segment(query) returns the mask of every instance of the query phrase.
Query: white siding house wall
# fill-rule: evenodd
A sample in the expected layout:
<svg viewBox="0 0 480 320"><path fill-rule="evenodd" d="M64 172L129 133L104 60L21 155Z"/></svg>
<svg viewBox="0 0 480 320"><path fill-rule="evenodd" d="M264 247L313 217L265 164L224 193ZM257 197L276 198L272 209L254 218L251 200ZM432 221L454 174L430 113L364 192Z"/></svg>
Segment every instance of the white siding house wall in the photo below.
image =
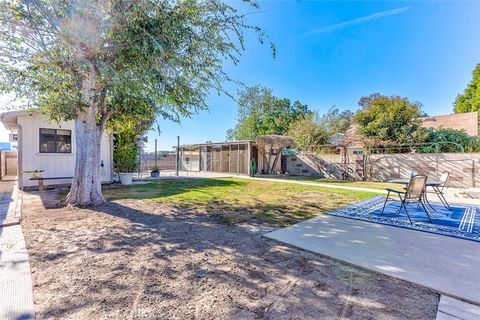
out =
<svg viewBox="0 0 480 320"><path fill-rule="evenodd" d="M39 185L37 181L31 181L32 173L21 173L22 170L44 170L42 177L72 177L74 172L75 162L75 153L76 147L75 138L74 121L62 122L58 123L54 122L50 122L39 114L34 113L32 114L21 114L17 119L20 140L19 147L19 160L19 175L18 179L21 187L35 186ZM39 136L40 128L55 129L63 129L72 131L72 153L40 153ZM101 160L103 160L104 167L99 169L102 178L102 182L111 182L111 136L105 133L101 142ZM71 183L71 179L60 180L45 180L44 185Z"/></svg>

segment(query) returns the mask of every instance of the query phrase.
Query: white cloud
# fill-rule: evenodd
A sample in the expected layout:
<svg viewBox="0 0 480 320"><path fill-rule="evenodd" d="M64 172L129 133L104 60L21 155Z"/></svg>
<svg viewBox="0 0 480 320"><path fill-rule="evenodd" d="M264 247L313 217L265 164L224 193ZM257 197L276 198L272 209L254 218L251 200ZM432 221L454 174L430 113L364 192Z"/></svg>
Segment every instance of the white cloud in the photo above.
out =
<svg viewBox="0 0 480 320"><path fill-rule="evenodd" d="M312 30L306 33L306 35L318 34L321 33L330 32L361 24L382 18L388 16L396 15L406 11L411 7L404 7L395 9L374 13L374 14L358 18L346 21L336 24L322 28Z"/></svg>

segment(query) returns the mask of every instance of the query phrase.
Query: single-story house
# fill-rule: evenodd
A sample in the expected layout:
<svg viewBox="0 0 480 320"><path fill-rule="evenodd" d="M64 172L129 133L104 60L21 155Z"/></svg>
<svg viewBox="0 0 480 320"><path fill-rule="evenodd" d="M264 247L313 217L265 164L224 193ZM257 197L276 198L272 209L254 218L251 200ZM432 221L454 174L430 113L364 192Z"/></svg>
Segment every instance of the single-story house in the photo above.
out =
<svg viewBox="0 0 480 320"><path fill-rule="evenodd" d="M35 112L17 111L13 111L0 114L0 120L7 130L11 131L11 135L18 144L18 183L20 188L37 186L38 182L31 179L34 174L27 171L39 170L43 170L42 177L48 178L69 177L73 176L75 165L75 159L76 141L75 136L74 121L51 122L39 113ZM112 181L113 173L113 138L111 134L104 133L101 142L101 162L99 163L102 182L108 183ZM45 180L45 185L62 184L66 184L71 183L71 179L53 179L51 180Z"/></svg>

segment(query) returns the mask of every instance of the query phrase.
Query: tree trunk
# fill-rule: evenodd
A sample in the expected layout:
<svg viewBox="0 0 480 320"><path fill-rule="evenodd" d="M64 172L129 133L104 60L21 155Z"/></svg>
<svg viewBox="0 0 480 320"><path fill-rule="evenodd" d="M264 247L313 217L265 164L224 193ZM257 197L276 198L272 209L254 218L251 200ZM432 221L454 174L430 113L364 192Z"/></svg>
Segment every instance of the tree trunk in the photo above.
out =
<svg viewBox="0 0 480 320"><path fill-rule="evenodd" d="M104 123L97 124L98 103L96 85L96 72L92 63L88 71L82 80L82 101L85 107L77 112L75 120L75 169L71 188L66 200L67 205L82 206L98 205L105 202L101 189L100 162L100 147Z"/></svg>
<svg viewBox="0 0 480 320"><path fill-rule="evenodd" d="M67 205L80 206L98 205L105 202L101 189L100 162L100 143L103 130L98 128L96 122L91 123L82 119L78 118L75 121L76 145L76 155L75 169L71 188L66 200Z"/></svg>

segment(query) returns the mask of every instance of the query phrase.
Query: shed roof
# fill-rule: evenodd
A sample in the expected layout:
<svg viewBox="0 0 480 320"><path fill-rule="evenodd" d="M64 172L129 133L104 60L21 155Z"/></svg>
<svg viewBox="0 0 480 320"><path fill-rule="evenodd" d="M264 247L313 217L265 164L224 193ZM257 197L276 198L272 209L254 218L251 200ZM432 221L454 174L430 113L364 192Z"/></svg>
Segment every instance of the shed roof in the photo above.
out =
<svg viewBox="0 0 480 320"><path fill-rule="evenodd" d="M250 140L238 140L237 141L233 141L213 142L209 142L194 144L186 144L180 145L180 148L185 148L183 149L190 148L196 148L208 146L215 146L219 147L220 146L239 145L243 144L254 143L254 141ZM176 148L176 146L173 147Z"/></svg>

